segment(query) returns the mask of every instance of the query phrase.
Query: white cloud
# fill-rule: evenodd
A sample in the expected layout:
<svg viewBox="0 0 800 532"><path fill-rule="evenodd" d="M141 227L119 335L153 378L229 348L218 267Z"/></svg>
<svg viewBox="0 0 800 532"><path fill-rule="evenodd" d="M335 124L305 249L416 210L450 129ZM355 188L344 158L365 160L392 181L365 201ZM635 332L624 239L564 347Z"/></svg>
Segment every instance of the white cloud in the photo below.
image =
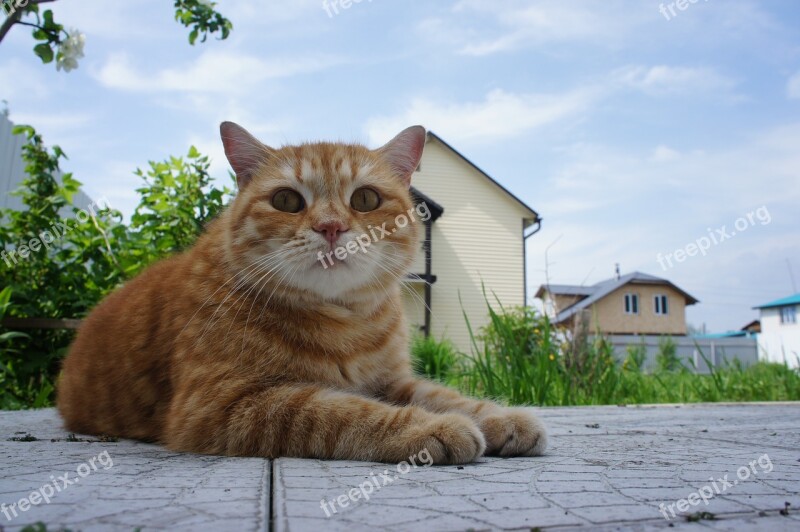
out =
<svg viewBox="0 0 800 532"><path fill-rule="evenodd" d="M17 101L24 99L30 99L34 101L44 98L49 95L51 91L45 81L43 67L31 61L23 61L17 58L13 58L0 65L0 79L14 82L3 82L0 86L0 100Z"/></svg>
<svg viewBox="0 0 800 532"><path fill-rule="evenodd" d="M67 27L76 27L87 35L88 46L90 47L96 38L120 41L135 39L147 39L158 38L158 33L155 28L163 27L163 23L172 23L175 11L169 12L170 7L157 0L149 0L134 2L110 2L106 0L61 0L53 8L56 20ZM153 19L162 23L154 26ZM180 31L176 24L175 30Z"/></svg>
<svg viewBox="0 0 800 532"><path fill-rule="evenodd" d="M676 160L680 158L680 153L677 151L665 145L659 145L654 151L653 155L650 159L654 162L670 162Z"/></svg>
<svg viewBox="0 0 800 532"><path fill-rule="evenodd" d="M699 219L706 218L708 223L725 220L726 213L751 209L763 204L800 203L800 189L796 186L800 164L800 155L795 147L800 144L800 123L775 128L752 135L744 142L719 150L695 150L679 153L666 146L659 146L654 153L629 151L605 145L579 144L565 150L561 168L554 172L547 190L553 194L569 196L572 201L592 200L604 204L628 204L633 201L640 206L650 201L662 205L661 197L680 198L680 207ZM663 164L666 159L670 164Z"/></svg>
<svg viewBox="0 0 800 532"><path fill-rule="evenodd" d="M590 111L593 105L625 89L635 89L652 96L711 94L729 99L738 98L731 92L737 83L709 68L658 65L651 67L631 66L618 69L600 83L554 94L517 94L498 89L492 90L481 102L443 102L421 97L412 100L405 110L392 116L372 117L365 126L371 142L384 142L408 125L419 123L454 141L496 140L520 135L573 117L578 113ZM653 155L662 162L676 155L662 147Z"/></svg>
<svg viewBox="0 0 800 532"><path fill-rule="evenodd" d="M787 94L788 98L793 99L800 99L800 71L789 79L787 85Z"/></svg>
<svg viewBox="0 0 800 532"><path fill-rule="evenodd" d="M94 160L95 165L88 171L75 173L75 177L82 183L81 190L94 200L105 198L113 208L121 211L124 217L129 218L139 201L139 195L135 190L143 185L143 181L132 172L138 167L147 168L141 164L123 160L109 161ZM76 171L72 166L73 160L63 161L60 168L64 171Z"/></svg>
<svg viewBox="0 0 800 532"><path fill-rule="evenodd" d="M465 55L483 56L520 49L526 47L579 41L598 42L604 45L614 42L646 18L642 16L641 9L624 8L615 2L592 0L580 2L566 2L503 0L461 0L454 5L450 14L445 18L430 18L420 24L419 29L428 35L432 35L431 30L436 29L435 38L454 44ZM472 23L476 19L481 21L479 25Z"/></svg>
<svg viewBox="0 0 800 532"><path fill-rule="evenodd" d="M16 125L31 125L42 135L46 144L51 145L59 145L71 159L86 149L87 145L97 144L94 138L94 129L97 124L97 115L89 112L62 112L58 113L35 111L26 111L16 112L13 105L9 117ZM67 162L62 164L62 167L68 166L72 163Z"/></svg>
<svg viewBox="0 0 800 532"><path fill-rule="evenodd" d="M585 109L595 100L596 94L590 90L581 90L559 94L515 94L497 89L488 93L484 101L463 103L436 102L423 98L414 99L406 110L394 116L372 118L367 122L366 129L371 141L376 144L384 142L409 125L421 124L447 139L456 142L482 140L491 141L520 135L573 116Z"/></svg>
<svg viewBox="0 0 800 532"><path fill-rule="evenodd" d="M650 95L679 95L695 93L728 93L738 85L736 81L717 72L713 69L705 67L692 67L659 65L654 67L630 66L617 70L612 76L621 84L641 91Z"/></svg>
<svg viewBox="0 0 800 532"><path fill-rule="evenodd" d="M66 112L57 114L49 113L16 113L12 111L10 118L16 123L21 124L33 124L36 128L54 133L63 132L63 133L72 132L84 126L89 124L95 119L94 115L86 113L72 113Z"/></svg>
<svg viewBox="0 0 800 532"><path fill-rule="evenodd" d="M655 3L620 0L587 0L558 2L551 0L458 0L444 15L431 17L422 21L416 29L422 37L448 46L464 55L481 56L532 49L545 54L571 53L569 46L590 47L590 53L596 49L617 50L632 46L662 50L674 46L677 41L698 43L701 47L717 46L733 37L738 42L762 42L773 40L779 49L782 45L779 33L787 33L757 0L732 0L725 2L724 8L695 8L690 15L683 15L678 24L666 24Z"/></svg>
<svg viewBox="0 0 800 532"><path fill-rule="evenodd" d="M191 63L179 67L165 68L155 72L143 72L132 65L126 54L113 54L94 76L105 87L137 92L171 92L178 91L188 93L241 93L254 88L265 81L272 79L285 78L326 69L341 63L340 59L329 56L263 59L258 57L237 53L208 50Z"/></svg>
<svg viewBox="0 0 800 532"><path fill-rule="evenodd" d="M218 10L231 20L236 28L248 21L257 21L259 25L268 24L282 24L306 19L310 16L316 16L327 21L328 17L322 6L322 0L272 0L268 2L254 2L250 0L227 0L218 4Z"/></svg>

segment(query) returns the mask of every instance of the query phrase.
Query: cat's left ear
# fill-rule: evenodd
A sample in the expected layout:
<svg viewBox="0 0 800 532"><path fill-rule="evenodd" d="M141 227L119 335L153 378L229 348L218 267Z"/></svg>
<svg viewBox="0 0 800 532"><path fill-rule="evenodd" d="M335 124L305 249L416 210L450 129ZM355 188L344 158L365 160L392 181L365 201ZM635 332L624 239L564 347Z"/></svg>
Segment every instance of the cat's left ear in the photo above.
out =
<svg viewBox="0 0 800 532"><path fill-rule="evenodd" d="M421 126L413 126L406 129L385 145L376 151L387 160L397 176L401 179L406 186L409 187L412 174L418 168L424 148L427 136L425 128Z"/></svg>
<svg viewBox="0 0 800 532"><path fill-rule="evenodd" d="M243 128L237 124L225 121L220 126L220 133L226 156L236 175L238 188L242 190L250 181L260 165L267 161L270 153L270 148L259 141Z"/></svg>

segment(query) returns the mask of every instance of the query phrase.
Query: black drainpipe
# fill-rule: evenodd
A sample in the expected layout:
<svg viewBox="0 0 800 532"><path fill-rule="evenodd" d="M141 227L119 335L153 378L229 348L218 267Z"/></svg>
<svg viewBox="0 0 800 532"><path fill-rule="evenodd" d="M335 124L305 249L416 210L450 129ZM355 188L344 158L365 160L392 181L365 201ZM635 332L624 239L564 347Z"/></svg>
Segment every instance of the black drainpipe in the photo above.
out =
<svg viewBox="0 0 800 532"><path fill-rule="evenodd" d="M426 338L430 336L431 328L431 296L432 286L431 287L432 278L432 217L425 222L425 240L424 244L425 258L425 285L424 289L425 309L425 318L424 333Z"/></svg>
<svg viewBox="0 0 800 532"><path fill-rule="evenodd" d="M527 306L527 266L526 245L527 239L540 231L542 218L537 218L534 223L535 227L533 230L526 234L525 231L525 220L522 221L523 229L522 227L523 239L522 243L523 251L523 306Z"/></svg>

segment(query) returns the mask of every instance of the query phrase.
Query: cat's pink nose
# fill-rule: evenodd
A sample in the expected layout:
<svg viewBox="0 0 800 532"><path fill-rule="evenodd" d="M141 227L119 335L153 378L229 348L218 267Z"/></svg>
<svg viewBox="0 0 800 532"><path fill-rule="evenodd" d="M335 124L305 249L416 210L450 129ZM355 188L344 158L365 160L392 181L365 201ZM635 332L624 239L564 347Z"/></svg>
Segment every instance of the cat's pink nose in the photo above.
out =
<svg viewBox="0 0 800 532"><path fill-rule="evenodd" d="M336 242L341 234L349 230L349 228L343 222L335 221L328 222L320 223L312 227L314 231L323 234L332 247Z"/></svg>

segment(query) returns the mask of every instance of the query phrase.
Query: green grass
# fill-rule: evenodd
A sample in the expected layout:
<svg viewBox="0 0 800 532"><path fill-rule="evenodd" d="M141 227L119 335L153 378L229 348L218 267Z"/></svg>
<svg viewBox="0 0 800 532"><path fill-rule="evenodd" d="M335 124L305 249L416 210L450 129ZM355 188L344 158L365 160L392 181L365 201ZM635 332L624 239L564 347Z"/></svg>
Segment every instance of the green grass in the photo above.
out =
<svg viewBox="0 0 800 532"><path fill-rule="evenodd" d="M430 337L416 336L413 341L411 351L414 368L417 373L433 380L447 383L454 374L455 367L458 362L459 356L455 347L450 341L445 339L438 341Z"/></svg>
<svg viewBox="0 0 800 532"><path fill-rule="evenodd" d="M455 353L450 344L440 350L447 353L448 364L436 366L435 379L452 385L471 395L496 399L515 405L567 406L574 405L771 401L800 400L800 373L784 364L760 362L747 368L735 363L712 369L711 374L698 374L682 365L675 355L675 345L669 341L662 342L657 358L658 368L651 372L642 371L643 352L640 346L629 347L622 362L610 344L601 338L590 340L586 334L578 334L579 340L565 338L562 332L556 331L547 319L529 308L494 311L489 307L490 324L480 331L474 331L466 317L472 342L470 354ZM415 343L415 358L421 353L439 353L438 342L428 339Z"/></svg>

